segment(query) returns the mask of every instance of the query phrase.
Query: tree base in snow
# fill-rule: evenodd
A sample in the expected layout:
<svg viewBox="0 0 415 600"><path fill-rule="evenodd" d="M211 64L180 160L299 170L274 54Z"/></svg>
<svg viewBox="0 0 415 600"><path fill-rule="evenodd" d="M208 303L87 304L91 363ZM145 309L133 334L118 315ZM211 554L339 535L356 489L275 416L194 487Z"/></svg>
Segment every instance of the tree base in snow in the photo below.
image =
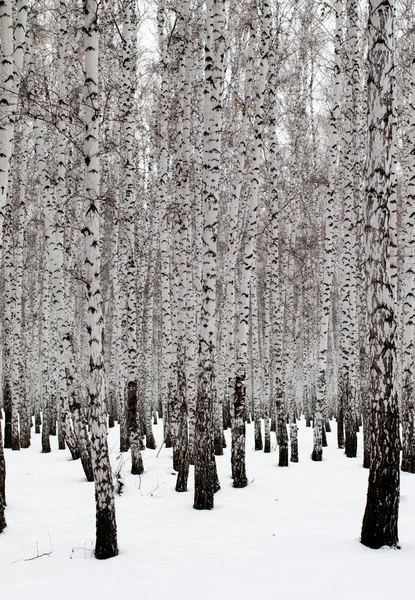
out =
<svg viewBox="0 0 415 600"><path fill-rule="evenodd" d="M118 555L117 534L115 518L115 514L114 511L107 507L107 508L97 510L96 523L96 538L95 557L101 560L111 558Z"/></svg>
<svg viewBox="0 0 415 600"><path fill-rule="evenodd" d="M312 460L316 462L318 462L322 461L322 453L323 455L322 448L320 447L314 447L313 450L311 457Z"/></svg>
<svg viewBox="0 0 415 600"><path fill-rule="evenodd" d="M222 456L223 454L223 447L222 434L219 438L219 436L215 436L214 441L214 454L217 456Z"/></svg>
<svg viewBox="0 0 415 600"><path fill-rule="evenodd" d="M197 510L210 510L214 508L214 493L213 488L210 484L203 486L201 481L195 476L195 491L193 508Z"/></svg>
<svg viewBox="0 0 415 600"><path fill-rule="evenodd" d="M352 434L346 434L345 449L345 453L348 458L355 458L357 455L357 437L356 433Z"/></svg>
<svg viewBox="0 0 415 600"><path fill-rule="evenodd" d="M404 472L413 473L411 474L415 473L415 457L413 456L406 457L402 456L401 469Z"/></svg>
<svg viewBox="0 0 415 600"><path fill-rule="evenodd" d="M146 435L146 448L151 449L156 449L157 447L155 439L153 433Z"/></svg>
<svg viewBox="0 0 415 600"><path fill-rule="evenodd" d="M278 466L281 467L289 467L288 446L286 445L283 446L279 446L279 459Z"/></svg>
<svg viewBox="0 0 415 600"><path fill-rule="evenodd" d="M140 475L144 473L144 469L143 460L140 452L140 454L139 455L134 457L134 459L132 458L131 474L136 475Z"/></svg>
<svg viewBox="0 0 415 600"><path fill-rule="evenodd" d="M245 478L235 479L234 479L233 483L233 487L236 488L242 488L247 487L248 483L248 481L246 477Z"/></svg>
<svg viewBox="0 0 415 600"><path fill-rule="evenodd" d="M4 507L1 500L0 501L0 533L2 533L6 527L7 526L5 518L5 512Z"/></svg>

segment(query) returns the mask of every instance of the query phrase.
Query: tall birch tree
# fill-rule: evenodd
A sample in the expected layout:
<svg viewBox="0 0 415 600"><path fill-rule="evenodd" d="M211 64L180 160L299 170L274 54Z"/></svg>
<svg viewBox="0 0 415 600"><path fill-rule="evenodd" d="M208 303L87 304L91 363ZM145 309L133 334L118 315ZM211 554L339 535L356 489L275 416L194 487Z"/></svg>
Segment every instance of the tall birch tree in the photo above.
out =
<svg viewBox="0 0 415 600"><path fill-rule="evenodd" d="M409 109L408 156L408 177L405 212L405 221L404 292L402 316L403 320L402 410L402 460L401 467L403 471L415 473L415 413L414 380L415 358L414 352L415 316L415 58L413 58L411 66L411 95Z"/></svg>
<svg viewBox="0 0 415 600"><path fill-rule="evenodd" d="M394 107L393 103L394 67L394 2L390 0L369 0L368 43L368 151L366 167L366 199L365 208L369 330L371 429L371 457L367 498L360 541L367 547L398 546L398 515L400 482L399 467L400 448L398 403L396 389L396 317L393 285L390 274L390 244L389 227L390 201L393 194L393 177Z"/></svg>
<svg viewBox="0 0 415 600"><path fill-rule="evenodd" d="M84 0L83 6L84 14L84 125L85 129L84 148L85 169L84 174L84 191L86 202L86 209L83 233L85 240L85 280L87 288L87 311L86 326L88 334L88 352L89 374L87 385L88 391L92 457L95 485L96 515L96 534L95 557L99 559L107 559L118 554L115 508L111 468L108 451L106 417L104 410L104 396L105 392L104 371L102 302L100 281L101 267L100 214L100 168L99 145L99 111L100 107L98 86L99 66L98 0Z"/></svg>
<svg viewBox="0 0 415 600"><path fill-rule="evenodd" d="M215 374L216 334L216 255L217 221L219 198L220 166L222 123L223 68L225 47L225 0L206 0L205 58L205 81L203 111L204 136L203 141L203 216L202 249L203 256L201 281L202 285L201 308L199 326L198 383L196 407L195 450L195 484L194 509L212 509L214 505L214 494L218 487L213 441L213 402Z"/></svg>

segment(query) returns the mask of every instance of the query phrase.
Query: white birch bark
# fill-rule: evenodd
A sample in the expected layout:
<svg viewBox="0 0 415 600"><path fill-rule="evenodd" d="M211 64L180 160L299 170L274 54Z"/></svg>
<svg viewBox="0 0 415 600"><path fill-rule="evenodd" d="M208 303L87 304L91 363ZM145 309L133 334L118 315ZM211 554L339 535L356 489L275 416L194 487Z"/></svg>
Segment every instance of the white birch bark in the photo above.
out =
<svg viewBox="0 0 415 600"><path fill-rule="evenodd" d="M141 475L144 469L141 451L141 439L142 435L138 413L138 369L137 346L137 270L135 246L135 228L136 206L134 167L135 124L134 120L133 107L135 88L135 54L136 34L135 15L132 0L124 0L123 5L123 43L122 98L121 102L122 114L122 150L123 166L122 173L123 179L122 183L124 196L123 206L124 220L124 230L122 238L124 242L122 265L124 272L126 323L126 353L127 378L125 386L128 416L129 441L131 452L131 473Z"/></svg>
<svg viewBox="0 0 415 600"><path fill-rule="evenodd" d="M177 91L179 112L177 116L176 135L177 153L175 175L176 191L176 204L173 249L174 262L173 285L171 299L173 304L171 310L173 317L173 341L175 348L175 371L172 402L175 426L174 445L174 467L178 472L176 491L187 491L188 463L187 402L187 390L186 373L188 350L187 323L190 279L188 269L188 246L191 202L190 193L190 144L191 122L191 81L190 3L184 0L177 6L178 21L176 26L177 40L175 47L177 66Z"/></svg>
<svg viewBox="0 0 415 600"><path fill-rule="evenodd" d="M408 149L407 167L408 173L405 213L405 245L404 268L404 293L402 314L403 326L402 393L402 457L401 470L408 472L415 473L415 410L414 387L415 358L414 354L415 314L415 59L413 57L411 67L411 94L409 106Z"/></svg>
<svg viewBox="0 0 415 600"><path fill-rule="evenodd" d="M371 454L367 501L362 527L361 542L368 547L398 546L399 469L400 448L398 404L396 390L396 321L394 292L390 272L389 202L393 191L393 149L395 120L393 114L394 70L394 3L387 0L369 0L369 35L368 58L369 67L368 88L368 153L366 167L366 252L368 287L369 340L370 354Z"/></svg>
<svg viewBox="0 0 415 600"><path fill-rule="evenodd" d="M0 6L0 28L1 50L1 73L2 85L0 88L0 248L3 244L3 233L4 211L6 206L8 194L10 162L11 162L13 139L13 128L14 122L13 117L14 105L14 84L13 53L14 48L13 41L13 23L12 0L4 0Z"/></svg>
<svg viewBox="0 0 415 600"><path fill-rule="evenodd" d="M322 433L324 408L327 401L327 370L328 336L331 307L331 293L333 273L333 229L334 211L337 207L338 181L336 176L338 155L338 124L340 113L340 86L341 82L340 67L340 60L342 25L342 0L337 0L335 4L336 23L335 38L333 83L334 91L333 105L330 112L330 140L329 185L325 215L324 264L321 298L321 305L319 343L319 371L316 389L316 401L314 415L314 428L312 460L321 462L323 453L322 446Z"/></svg>
<svg viewBox="0 0 415 600"><path fill-rule="evenodd" d="M160 0L158 4L157 18L160 59L161 64L159 140L160 146L159 164L158 221L160 227L161 293L162 339L161 363L163 415L164 438L166 447L171 447L172 443L170 425L168 400L169 392L173 384L173 353L171 331L172 323L171 314L170 291L171 278L170 251L171 236L170 227L170 220L168 216L168 160L169 150L168 146L169 92L168 57L168 39L166 39L166 19L164 1Z"/></svg>
<svg viewBox="0 0 415 600"><path fill-rule="evenodd" d="M83 233L85 238L85 279L87 287L87 309L86 326L88 334L89 354L89 375L87 385L91 440L91 448L95 485L96 513L96 534L95 557L99 559L106 559L118 554L112 474L108 452L106 420L104 410L104 394L105 390L104 377L102 301L100 282L101 259L100 220L100 168L99 145L99 94L98 83L99 67L98 58L99 54L98 5L97 0L84 0L84 96L83 101L85 136L84 141L85 170L84 175L84 192L86 200L86 209Z"/></svg>
<svg viewBox="0 0 415 600"><path fill-rule="evenodd" d="M271 324L270 347L270 378L271 414L275 413L276 423L276 431L279 454L279 467L288 466L288 439L282 380L283 368L283 350L282 345L284 309L282 283L280 275L281 268L280 253L280 204L278 194L279 168L277 138L277 94L278 60L277 47L273 44L270 49L269 58L269 110L271 142L269 147L270 159L270 178L271 188L270 192L271 222L270 256L271 260L270 269L270 299L272 319Z"/></svg>
<svg viewBox="0 0 415 600"><path fill-rule="evenodd" d="M203 224L202 251L203 260L201 281L202 285L201 309L199 327L199 346L198 385L196 409L195 456L195 486L194 509L212 509L214 503L213 496L218 487L213 444L213 397L215 370L216 336L216 255L217 217L219 198L220 164L222 125L221 97L223 86L223 67L225 47L225 0L206 0L205 74L205 83L203 115L204 137L203 158L203 206L204 220Z"/></svg>

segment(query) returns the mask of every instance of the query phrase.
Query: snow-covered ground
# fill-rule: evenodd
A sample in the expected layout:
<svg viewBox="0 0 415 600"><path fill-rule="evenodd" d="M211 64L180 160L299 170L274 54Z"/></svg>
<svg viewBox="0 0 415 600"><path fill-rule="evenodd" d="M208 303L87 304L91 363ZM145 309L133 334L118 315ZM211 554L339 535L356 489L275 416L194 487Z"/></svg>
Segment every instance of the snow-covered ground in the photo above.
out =
<svg viewBox="0 0 415 600"><path fill-rule="evenodd" d="M32 448L18 452L6 450L7 472L7 529L0 536L0 596L12 600L57 598L63 600L144 598L148 600L247 600L288 597L292 600L373 600L389 600L412 596L415 561L415 475L401 474L400 533L401 550L369 550L358 543L365 502L368 471L361 468L361 451L356 459L348 459L336 448L335 425L328 435L329 447L325 449L323 463L313 463L309 457L312 445L312 432L301 421L299 434L300 463L278 469L276 452L267 455L254 451L252 425L247 430L247 471L250 484L246 489L233 489L230 474L229 446L217 461L222 490L215 495L215 510L197 511L193 509L193 470L189 479L189 492L181 494L174 492L175 476L171 466L171 451L163 448L158 458L155 451L144 451L145 473L140 477L130 475L128 461L124 465L125 485L123 496L116 498L120 556L107 561L97 561L91 556L95 530L94 486L84 480L81 464L70 460L68 451L58 451L54 437L52 454L41 455L40 436L33 436ZM114 428L109 437L113 463L123 460L117 452L117 432ZM159 424L155 429L159 441L162 429Z"/></svg>

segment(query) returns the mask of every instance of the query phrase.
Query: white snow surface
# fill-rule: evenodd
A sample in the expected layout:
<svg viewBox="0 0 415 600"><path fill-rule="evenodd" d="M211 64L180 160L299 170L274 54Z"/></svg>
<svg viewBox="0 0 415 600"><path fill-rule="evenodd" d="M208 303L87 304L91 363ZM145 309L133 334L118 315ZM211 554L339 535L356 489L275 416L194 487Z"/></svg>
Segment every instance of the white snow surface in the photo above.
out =
<svg viewBox="0 0 415 600"><path fill-rule="evenodd" d="M95 529L94 485L85 481L80 461L72 461L68 451L57 450L56 438L52 438L52 453L44 456L40 451L40 435L33 435L31 448L16 453L6 449L7 475L7 528L0 536L1 596L12 600L57 598L63 600L146 598L150 600L247 600L289 597L293 600L373 600L393 600L413 593L413 571L415 564L415 475L401 473L400 536L401 549L370 550L358 543L365 504L368 473L362 466L362 440L360 435L358 458L349 460L336 446L335 422L321 463L311 462L312 432L301 420L299 433L300 463L279 469L275 447L270 455L253 451L253 425L247 427L247 470L249 485L244 489L233 489L230 474L230 438L226 431L228 447L217 460L221 489L215 496L215 508L211 511L193 510L193 468L189 475L189 492L178 494L174 489L176 476L172 469L172 450L163 448L158 458L155 451L144 451L145 473L140 477L129 474L129 457L118 453L118 428L111 429L109 437L112 464L124 460L125 489L121 497L116 497L119 555L107 561L98 561L93 556ZM153 429L160 444L162 433L160 424Z"/></svg>

